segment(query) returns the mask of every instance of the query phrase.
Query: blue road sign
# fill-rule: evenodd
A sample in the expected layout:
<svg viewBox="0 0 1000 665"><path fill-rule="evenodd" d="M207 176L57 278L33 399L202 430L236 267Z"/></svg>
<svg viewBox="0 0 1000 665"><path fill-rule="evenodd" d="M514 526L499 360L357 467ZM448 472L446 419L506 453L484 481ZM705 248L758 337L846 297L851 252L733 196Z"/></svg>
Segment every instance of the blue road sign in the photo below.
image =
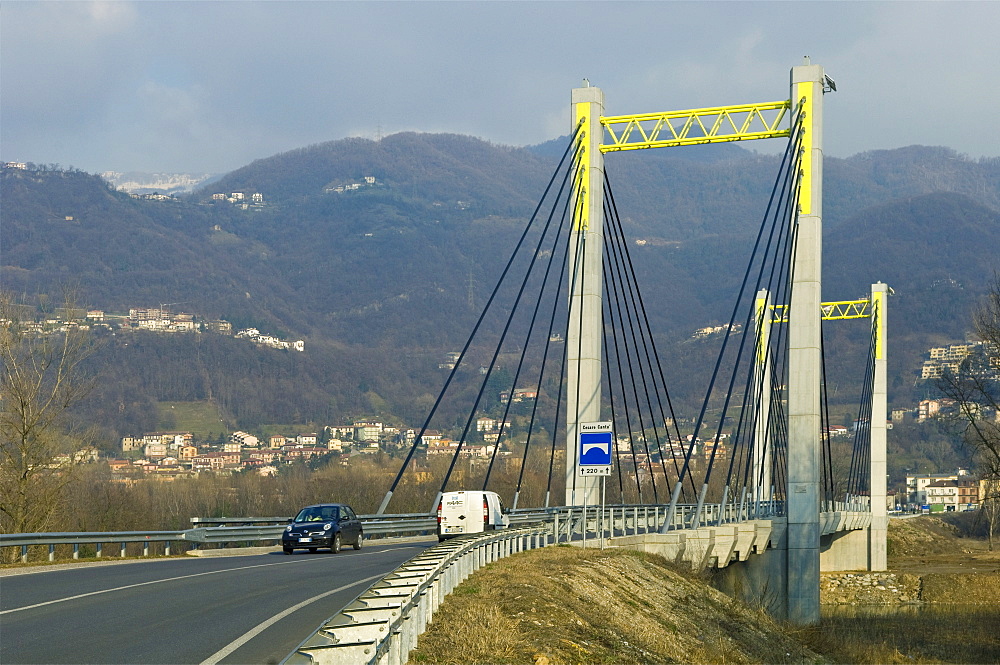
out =
<svg viewBox="0 0 1000 665"><path fill-rule="evenodd" d="M580 475L610 475L612 460L611 456L613 437L611 422L597 422L595 423L580 423L578 458Z"/></svg>
<svg viewBox="0 0 1000 665"><path fill-rule="evenodd" d="M580 433L580 465L611 465L611 455L612 433L608 432L585 433Z"/></svg>

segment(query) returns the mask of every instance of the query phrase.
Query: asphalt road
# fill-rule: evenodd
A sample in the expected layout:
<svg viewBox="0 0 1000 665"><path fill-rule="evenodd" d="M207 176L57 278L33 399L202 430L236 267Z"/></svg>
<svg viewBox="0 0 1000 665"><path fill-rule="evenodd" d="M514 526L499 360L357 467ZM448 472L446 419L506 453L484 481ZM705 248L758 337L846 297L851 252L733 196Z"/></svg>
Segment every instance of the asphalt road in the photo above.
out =
<svg viewBox="0 0 1000 665"><path fill-rule="evenodd" d="M362 551L346 550L338 554L297 552L291 556L278 553L251 556L169 559L124 563L117 565L49 566L32 573L0 576L0 663L79 664L153 664L278 663L321 624L374 582L436 541L373 545L369 540Z"/></svg>

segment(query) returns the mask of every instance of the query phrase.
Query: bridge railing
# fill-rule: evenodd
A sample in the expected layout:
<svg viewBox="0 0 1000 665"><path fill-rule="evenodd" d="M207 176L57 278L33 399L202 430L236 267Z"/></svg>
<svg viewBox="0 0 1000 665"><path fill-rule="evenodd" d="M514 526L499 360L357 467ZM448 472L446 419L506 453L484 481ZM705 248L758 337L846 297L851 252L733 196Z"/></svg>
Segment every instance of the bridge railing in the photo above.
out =
<svg viewBox="0 0 1000 665"><path fill-rule="evenodd" d="M164 542L164 554L170 555L172 543L187 543L196 548L203 544L253 543L278 541L290 518L286 517L239 517L205 518L197 517L190 520L195 527L191 529L172 531L67 532L21 534L0 534L0 548L17 547L21 549L21 561L27 563L30 547L48 546L48 560L55 561L56 545L73 545L73 559L79 559L81 545L94 545L97 557L103 557L104 545L117 545L119 556L126 557L126 546L131 543L143 543L143 556L150 556L150 543ZM667 514L667 505L616 504L607 506L533 508L510 511L508 517L512 527L543 523L552 523L553 532L563 539L568 539L578 532L583 538L644 533L659 529ZM430 535L436 532L436 516L431 514L359 515L367 538L417 534ZM701 524L729 523L741 519L740 511L733 505L705 504L700 516ZM690 526L696 512L696 505L684 504L676 507L671 529L684 529Z"/></svg>

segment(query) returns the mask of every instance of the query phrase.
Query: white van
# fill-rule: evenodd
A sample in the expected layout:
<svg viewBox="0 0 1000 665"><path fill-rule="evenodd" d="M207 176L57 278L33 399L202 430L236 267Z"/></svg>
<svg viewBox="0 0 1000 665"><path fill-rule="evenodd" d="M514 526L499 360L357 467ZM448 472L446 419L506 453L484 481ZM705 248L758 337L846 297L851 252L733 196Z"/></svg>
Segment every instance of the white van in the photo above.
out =
<svg viewBox="0 0 1000 665"><path fill-rule="evenodd" d="M495 491L448 491L442 495L437 510L437 534L440 541L459 535L480 533L485 531L509 527L509 520L500 498Z"/></svg>

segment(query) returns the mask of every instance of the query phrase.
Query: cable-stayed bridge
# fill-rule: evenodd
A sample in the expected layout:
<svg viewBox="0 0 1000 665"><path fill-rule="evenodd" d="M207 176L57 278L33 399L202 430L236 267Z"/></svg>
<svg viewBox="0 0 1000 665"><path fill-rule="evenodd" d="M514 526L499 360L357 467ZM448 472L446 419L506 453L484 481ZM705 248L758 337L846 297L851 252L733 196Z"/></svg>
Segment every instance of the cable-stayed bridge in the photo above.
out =
<svg viewBox="0 0 1000 665"><path fill-rule="evenodd" d="M608 116L603 91L586 83L572 93L572 131L560 161L378 512L388 509L417 453L450 457L429 508L443 492L456 489L502 489L496 477L504 447L520 458L501 462L519 473L509 501L514 508L537 507L637 504L663 506L656 537L643 537L647 547L678 532L708 530L723 541L738 524L758 519L779 523L787 588L783 610L794 623L818 622L820 566L885 569L885 325L887 286L875 283L868 298L822 303L822 97L836 87L820 66L807 63L792 69L789 100L671 112ZM603 165L617 152L758 139L785 140L785 149L752 246L748 250L741 280L699 410L682 433L669 388L671 359L659 354L642 291L671 288L668 283L640 282L612 182ZM832 449L825 383L824 324L851 319L866 320L870 326L868 362L857 378L861 395L851 461ZM468 399L465 421L448 424L461 434L442 448L436 416L442 402ZM459 486L454 479L460 454L473 445L488 458L480 475L462 474L461 482L479 487ZM589 463L585 429L610 432L602 463ZM483 418L499 424L487 439L479 430ZM544 471L525 481L533 462Z"/></svg>
<svg viewBox="0 0 1000 665"><path fill-rule="evenodd" d="M378 597L350 610L359 616L392 598L400 604L364 625L394 638L393 647L376 647L380 663L402 657L413 626L428 620L431 609L415 609L418 596L440 600L443 579L452 584L476 565L525 548L563 542L635 548L726 571L734 587L771 589L771 609L799 625L818 622L820 569L886 569L885 438L887 285L874 283L867 298L822 302L822 95L836 89L821 67L808 63L792 68L789 99L775 102L635 115L605 116L603 91L588 84L572 91L572 132L560 160L484 308L370 524L390 532L389 521L408 522L412 528L433 529L433 510L443 492L459 489L497 490L512 508L510 533L486 533L481 544L445 542L372 588ZM632 257L625 218L603 164L617 152L760 139L785 140L785 149L768 198L761 202L760 225L747 253L713 366L704 376L704 396L694 413L679 413L670 391L672 359L661 352L642 293L672 287L642 275ZM868 322L870 345L857 377L860 395L853 445L845 452L832 441L826 384L825 325L850 325L852 320ZM403 496L426 503L428 514L393 516L391 506ZM314 634L316 653L344 643L321 630ZM483 456L479 465L460 463L474 445ZM458 421L442 418L460 401L465 415ZM22 618L34 610L28 605L2 610ZM256 530L257 539L280 531L281 526ZM368 661L368 637L355 645ZM1 545L14 544L16 534L0 537ZM418 459L423 465L419 482L413 478ZM361 630L354 619L343 623L352 631ZM428 483L426 469L440 469Z"/></svg>

